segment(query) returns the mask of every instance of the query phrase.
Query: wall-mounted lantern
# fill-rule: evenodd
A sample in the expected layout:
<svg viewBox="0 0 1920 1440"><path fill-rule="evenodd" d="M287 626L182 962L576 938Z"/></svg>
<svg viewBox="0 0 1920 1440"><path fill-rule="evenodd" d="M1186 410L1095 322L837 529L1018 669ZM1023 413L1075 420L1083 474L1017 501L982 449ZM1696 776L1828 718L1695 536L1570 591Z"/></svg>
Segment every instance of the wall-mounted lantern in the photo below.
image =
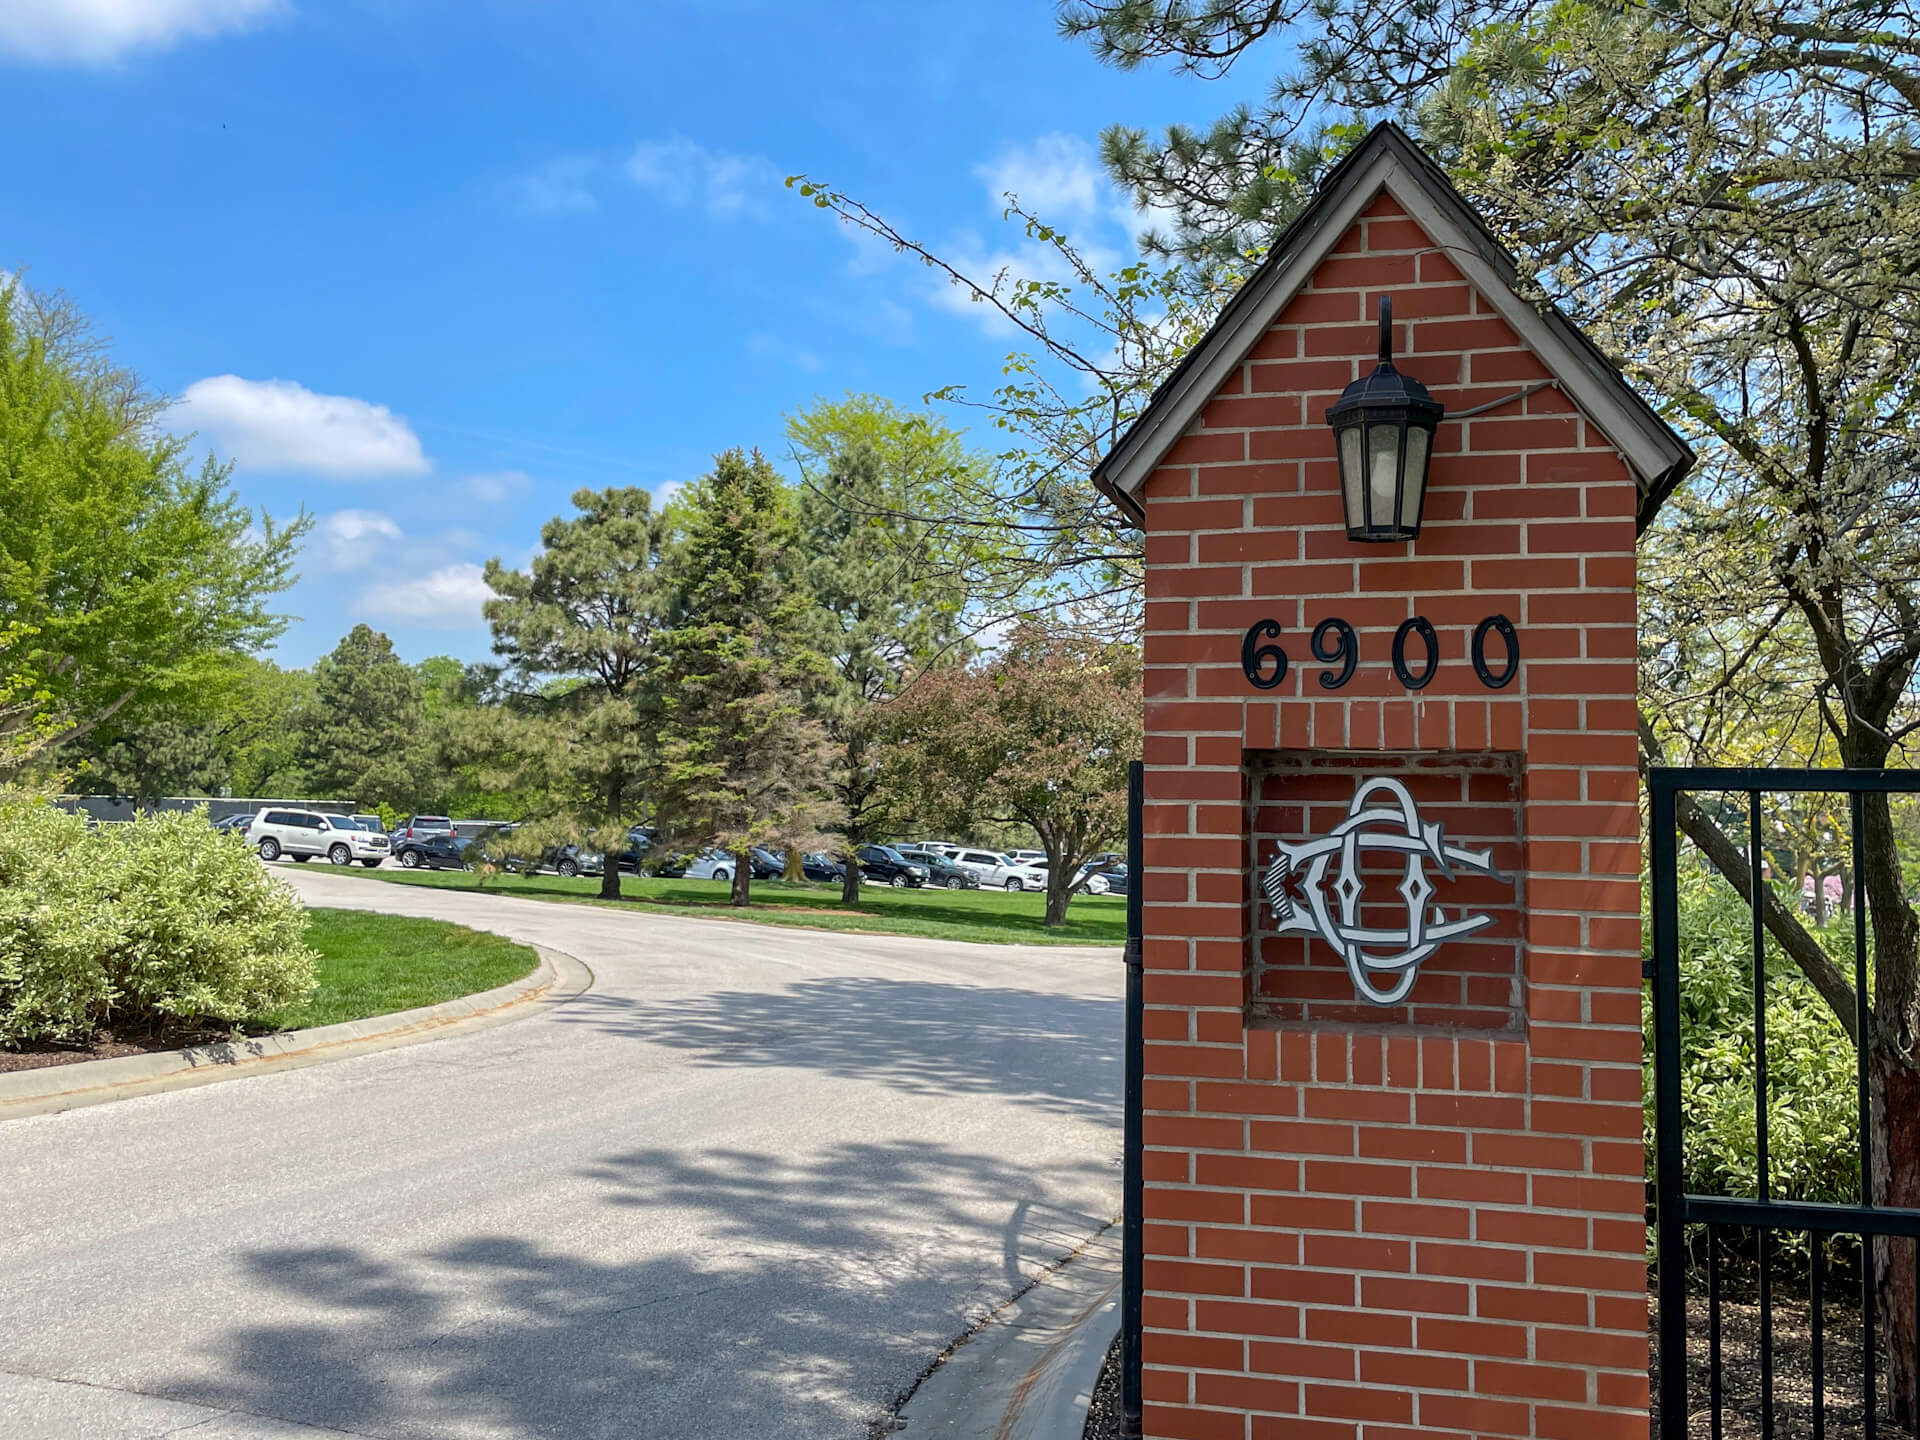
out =
<svg viewBox="0 0 1920 1440"><path fill-rule="evenodd" d="M1433 437L1446 412L1419 380L1402 374L1392 364L1392 314L1390 297L1382 295L1379 308L1379 365L1368 377L1350 383L1325 415L1335 434L1348 537L1353 541L1402 543L1419 535Z"/></svg>

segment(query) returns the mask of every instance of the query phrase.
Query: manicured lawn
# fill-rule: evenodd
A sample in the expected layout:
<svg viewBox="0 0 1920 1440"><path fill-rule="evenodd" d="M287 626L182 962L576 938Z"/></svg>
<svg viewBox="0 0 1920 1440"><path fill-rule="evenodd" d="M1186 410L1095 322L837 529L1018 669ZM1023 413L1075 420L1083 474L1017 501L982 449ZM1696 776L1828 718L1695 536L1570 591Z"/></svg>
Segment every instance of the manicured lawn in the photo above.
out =
<svg viewBox="0 0 1920 1440"><path fill-rule="evenodd" d="M474 873L459 871L409 871L384 867L377 871L354 870L359 878L555 901L606 905L769 924L992 943L1123 945L1125 937L1125 898L1081 895L1072 900L1065 925L1050 930L1043 925L1044 895L1034 892L918 890L863 886L859 910L842 909L838 886L755 881L752 888L753 906L741 911L728 905L728 886L714 881L622 878L622 901L601 901L597 877L494 876L482 887Z"/></svg>
<svg viewBox="0 0 1920 1440"><path fill-rule="evenodd" d="M319 953L319 987L305 1005L281 1014L269 1029L307 1028L430 1005L507 984L530 973L539 962L534 950L499 937L435 920L318 908L309 911L307 942Z"/></svg>

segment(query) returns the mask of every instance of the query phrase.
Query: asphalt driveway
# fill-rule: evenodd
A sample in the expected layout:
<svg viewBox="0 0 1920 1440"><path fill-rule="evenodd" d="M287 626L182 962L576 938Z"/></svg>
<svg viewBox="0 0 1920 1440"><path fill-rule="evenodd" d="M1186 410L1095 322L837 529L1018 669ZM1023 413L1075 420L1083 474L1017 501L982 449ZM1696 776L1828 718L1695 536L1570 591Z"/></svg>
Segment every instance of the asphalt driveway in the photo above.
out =
<svg viewBox="0 0 1920 1440"><path fill-rule="evenodd" d="M596 973L589 992L509 1025L389 1052L0 1124L0 1428L8 1440L288 1437L859 1437L953 1336L1103 1224L1118 1207L1121 964L1117 951L983 946L790 930L418 889L289 867L285 878L312 902L445 918L568 951Z"/></svg>

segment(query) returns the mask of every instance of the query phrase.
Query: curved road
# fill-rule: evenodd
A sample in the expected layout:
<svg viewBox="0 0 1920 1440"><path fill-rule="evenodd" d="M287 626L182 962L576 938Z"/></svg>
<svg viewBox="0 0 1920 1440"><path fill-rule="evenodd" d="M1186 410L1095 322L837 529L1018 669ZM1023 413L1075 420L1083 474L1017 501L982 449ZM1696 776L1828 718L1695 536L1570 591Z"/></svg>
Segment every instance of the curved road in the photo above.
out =
<svg viewBox="0 0 1920 1440"><path fill-rule="evenodd" d="M310 902L446 918L568 951L595 971L591 990L508 1025L358 1058L0 1124L0 1430L10 1440L302 1437L859 1437L959 1331L1102 1225L1118 1207L1119 957L1115 950L985 946L768 928L415 888L288 867L286 877Z"/></svg>

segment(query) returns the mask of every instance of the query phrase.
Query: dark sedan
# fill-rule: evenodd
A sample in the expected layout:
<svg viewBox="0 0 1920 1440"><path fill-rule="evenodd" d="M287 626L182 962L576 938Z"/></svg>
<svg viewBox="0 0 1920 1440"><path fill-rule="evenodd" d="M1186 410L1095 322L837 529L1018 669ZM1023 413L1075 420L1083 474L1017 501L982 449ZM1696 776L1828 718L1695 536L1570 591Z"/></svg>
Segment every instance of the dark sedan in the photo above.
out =
<svg viewBox="0 0 1920 1440"><path fill-rule="evenodd" d="M465 852L472 842L469 838L444 834L429 834L403 840L394 846L393 854L403 868L462 869L466 867Z"/></svg>
<svg viewBox="0 0 1920 1440"><path fill-rule="evenodd" d="M1093 872L1106 882L1105 894L1125 896L1129 893L1129 873L1127 865L1121 863Z"/></svg>
<svg viewBox="0 0 1920 1440"><path fill-rule="evenodd" d="M840 863L823 853L814 852L803 855L803 873L806 879L821 882L841 882L845 875L844 867Z"/></svg>

